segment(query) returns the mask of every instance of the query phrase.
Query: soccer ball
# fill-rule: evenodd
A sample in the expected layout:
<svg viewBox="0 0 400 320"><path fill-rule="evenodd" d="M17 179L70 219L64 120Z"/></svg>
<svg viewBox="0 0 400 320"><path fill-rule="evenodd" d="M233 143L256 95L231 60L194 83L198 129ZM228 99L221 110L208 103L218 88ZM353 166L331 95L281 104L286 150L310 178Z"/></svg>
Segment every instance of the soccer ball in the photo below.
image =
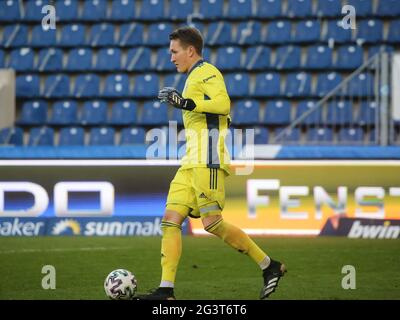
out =
<svg viewBox="0 0 400 320"><path fill-rule="evenodd" d="M113 300L129 300L133 298L137 290L137 281L134 275L129 271L125 269L116 269L109 273L105 280L104 285L105 292L108 297Z"/></svg>

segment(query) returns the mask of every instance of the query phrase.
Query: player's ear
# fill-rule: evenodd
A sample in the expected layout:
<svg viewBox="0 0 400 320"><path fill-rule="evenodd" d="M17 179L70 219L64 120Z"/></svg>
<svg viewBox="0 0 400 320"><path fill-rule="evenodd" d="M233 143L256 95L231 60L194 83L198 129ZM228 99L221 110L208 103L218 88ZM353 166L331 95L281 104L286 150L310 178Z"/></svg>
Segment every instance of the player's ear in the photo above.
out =
<svg viewBox="0 0 400 320"><path fill-rule="evenodd" d="M189 56L192 57L194 56L195 52L196 52L194 47L193 46L189 46L188 50L189 52Z"/></svg>

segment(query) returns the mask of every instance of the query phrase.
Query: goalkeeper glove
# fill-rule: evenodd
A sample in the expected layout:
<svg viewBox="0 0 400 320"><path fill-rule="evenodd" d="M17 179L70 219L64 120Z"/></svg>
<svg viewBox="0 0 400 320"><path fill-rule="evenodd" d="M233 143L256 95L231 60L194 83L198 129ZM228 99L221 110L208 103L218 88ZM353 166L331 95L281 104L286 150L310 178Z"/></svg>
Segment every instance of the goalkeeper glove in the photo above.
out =
<svg viewBox="0 0 400 320"><path fill-rule="evenodd" d="M184 99L182 96L175 88L171 87L165 87L159 91L158 98L162 102L166 102L172 105L173 107L185 110L192 111L196 106L193 100L191 99Z"/></svg>

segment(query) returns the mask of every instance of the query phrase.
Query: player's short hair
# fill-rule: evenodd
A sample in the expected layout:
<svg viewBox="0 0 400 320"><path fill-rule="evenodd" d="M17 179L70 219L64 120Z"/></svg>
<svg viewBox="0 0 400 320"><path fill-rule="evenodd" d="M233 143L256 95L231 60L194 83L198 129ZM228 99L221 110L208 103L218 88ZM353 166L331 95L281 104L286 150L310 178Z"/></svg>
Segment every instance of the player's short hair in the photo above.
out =
<svg viewBox="0 0 400 320"><path fill-rule="evenodd" d="M203 38L199 30L193 27L181 27L172 32L169 36L170 41L171 40L180 40L181 44L185 48L190 45L192 45L200 56L202 55L203 45Z"/></svg>

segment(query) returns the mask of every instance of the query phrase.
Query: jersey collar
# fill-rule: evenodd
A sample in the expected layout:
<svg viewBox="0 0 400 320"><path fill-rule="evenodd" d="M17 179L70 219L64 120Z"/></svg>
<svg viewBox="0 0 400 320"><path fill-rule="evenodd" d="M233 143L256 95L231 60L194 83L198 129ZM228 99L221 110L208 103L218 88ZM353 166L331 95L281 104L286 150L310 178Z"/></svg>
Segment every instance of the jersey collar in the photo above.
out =
<svg viewBox="0 0 400 320"><path fill-rule="evenodd" d="M203 61L205 60L201 59L197 61L192 67L189 71L187 75L188 77L192 71L199 66L205 62Z"/></svg>

